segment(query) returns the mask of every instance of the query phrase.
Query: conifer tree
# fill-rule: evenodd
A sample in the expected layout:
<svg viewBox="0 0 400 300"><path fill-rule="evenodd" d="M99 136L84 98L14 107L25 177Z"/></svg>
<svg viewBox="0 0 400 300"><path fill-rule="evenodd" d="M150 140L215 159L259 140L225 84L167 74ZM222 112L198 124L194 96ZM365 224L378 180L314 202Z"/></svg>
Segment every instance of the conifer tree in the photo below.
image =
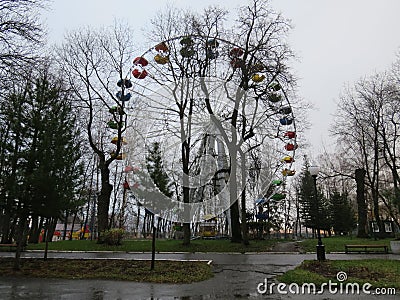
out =
<svg viewBox="0 0 400 300"><path fill-rule="evenodd" d="M301 178L300 190L299 197L299 202L301 206L301 211L305 226L310 228L317 229L317 228L326 230L330 231L331 224L328 201L321 192L317 190L317 200L315 197L315 189L313 179L309 172L307 170Z"/></svg>
<svg viewBox="0 0 400 300"><path fill-rule="evenodd" d="M160 148L160 144L158 142L154 142L151 147L148 151L147 162L147 168L153 181L162 193L168 197L172 197L173 193L171 189L171 184L168 175L165 171L163 167L162 157L162 153Z"/></svg>
<svg viewBox="0 0 400 300"><path fill-rule="evenodd" d="M349 201L347 193L340 194L338 191L335 191L330 197L331 217L333 230L335 231L335 234L348 234L348 232L355 228L356 223L355 218L355 214L353 209Z"/></svg>
<svg viewBox="0 0 400 300"><path fill-rule="evenodd" d="M38 72L32 72L31 78L25 78L16 83L13 90L9 90L6 98L5 105L1 111L2 122L7 126L1 146L2 179L0 188L1 194L1 213L9 222L10 226L3 225L1 235L16 240L18 245L15 263L15 268L19 268L19 257L22 247L25 243L27 223L29 218L47 218L47 224L55 224L62 211L78 204L74 201L77 186L79 182L82 171L79 135L71 105L70 93L63 88L62 81L50 74L50 69L46 66Z"/></svg>

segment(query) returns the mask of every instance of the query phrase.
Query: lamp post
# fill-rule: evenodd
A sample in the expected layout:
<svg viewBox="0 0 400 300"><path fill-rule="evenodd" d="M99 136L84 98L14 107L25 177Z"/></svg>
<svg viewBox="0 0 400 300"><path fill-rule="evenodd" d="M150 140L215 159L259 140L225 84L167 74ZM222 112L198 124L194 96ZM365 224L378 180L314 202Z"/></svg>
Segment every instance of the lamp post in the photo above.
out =
<svg viewBox="0 0 400 300"><path fill-rule="evenodd" d="M317 259L318 261L322 261L326 259L325 256L325 247L322 243L319 223L320 225L319 216L319 212L315 217L316 224L317 230L318 243L316 247L317 253ZM320 170L318 166L309 166L308 170L313 178L314 184L315 204L318 211L319 208L319 204L318 197L316 180Z"/></svg>
<svg viewBox="0 0 400 300"><path fill-rule="evenodd" d="M151 266L150 270L154 270L155 264L155 250L157 227L158 225L159 215L155 214L153 214L153 223L152 246L152 251L151 262Z"/></svg>

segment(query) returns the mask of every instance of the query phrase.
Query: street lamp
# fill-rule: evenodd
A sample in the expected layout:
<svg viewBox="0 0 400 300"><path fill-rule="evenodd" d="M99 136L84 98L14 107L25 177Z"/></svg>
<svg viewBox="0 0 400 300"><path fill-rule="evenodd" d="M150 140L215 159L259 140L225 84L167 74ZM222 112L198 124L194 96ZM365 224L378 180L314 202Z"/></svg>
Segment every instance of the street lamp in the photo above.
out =
<svg viewBox="0 0 400 300"><path fill-rule="evenodd" d="M325 256L325 247L322 243L319 224L320 224L319 218L319 214L315 216L315 218L317 230L318 243L316 247L317 253L317 257L318 261L322 261L326 259ZM318 211L319 208L319 204L318 197L316 180L320 170L318 166L311 166L307 169L312 177L313 177L314 184L315 204Z"/></svg>
<svg viewBox="0 0 400 300"><path fill-rule="evenodd" d="M160 217L158 214L153 214L153 226L152 243L152 248L151 265L151 270L154 270L155 262L155 251L156 235L157 231L158 221Z"/></svg>

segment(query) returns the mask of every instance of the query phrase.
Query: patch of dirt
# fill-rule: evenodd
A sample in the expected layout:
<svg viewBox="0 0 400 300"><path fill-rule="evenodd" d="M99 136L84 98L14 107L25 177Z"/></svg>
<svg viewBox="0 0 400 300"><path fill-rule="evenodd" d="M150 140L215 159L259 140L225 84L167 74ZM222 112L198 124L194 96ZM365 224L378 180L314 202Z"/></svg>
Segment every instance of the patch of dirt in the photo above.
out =
<svg viewBox="0 0 400 300"><path fill-rule="evenodd" d="M300 249L300 247L297 242L280 242L282 243L277 243L272 249L271 251L274 252L301 252Z"/></svg>

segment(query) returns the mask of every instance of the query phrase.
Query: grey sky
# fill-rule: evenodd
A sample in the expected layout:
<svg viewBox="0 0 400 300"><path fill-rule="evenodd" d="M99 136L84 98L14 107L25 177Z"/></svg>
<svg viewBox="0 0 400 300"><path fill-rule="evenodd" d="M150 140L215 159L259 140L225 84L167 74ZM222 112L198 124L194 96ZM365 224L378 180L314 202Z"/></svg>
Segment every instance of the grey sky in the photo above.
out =
<svg viewBox="0 0 400 300"><path fill-rule="evenodd" d="M300 78L298 96L315 105L315 110L309 114L312 127L306 137L311 145L310 151L316 155L321 152L323 143L329 148L330 140L328 136L328 129L332 122L332 115L336 109L336 102L345 84L354 82L360 78L389 68L396 58L396 53L400 51L400 17L400 0L271 0L272 5L275 10L282 12L283 16L292 20L293 28L290 35L290 43L299 58L293 65L296 75ZM65 32L87 24L94 26L112 24L114 18L122 18L135 28L136 44L140 44L141 30L158 10L162 9L168 2L178 7L199 10L213 4L232 10L246 2L242 0L194 0L190 1L178 0L174 1L152 0L141 1L131 0L53 0L50 11L45 16L50 35L50 42L61 42Z"/></svg>

